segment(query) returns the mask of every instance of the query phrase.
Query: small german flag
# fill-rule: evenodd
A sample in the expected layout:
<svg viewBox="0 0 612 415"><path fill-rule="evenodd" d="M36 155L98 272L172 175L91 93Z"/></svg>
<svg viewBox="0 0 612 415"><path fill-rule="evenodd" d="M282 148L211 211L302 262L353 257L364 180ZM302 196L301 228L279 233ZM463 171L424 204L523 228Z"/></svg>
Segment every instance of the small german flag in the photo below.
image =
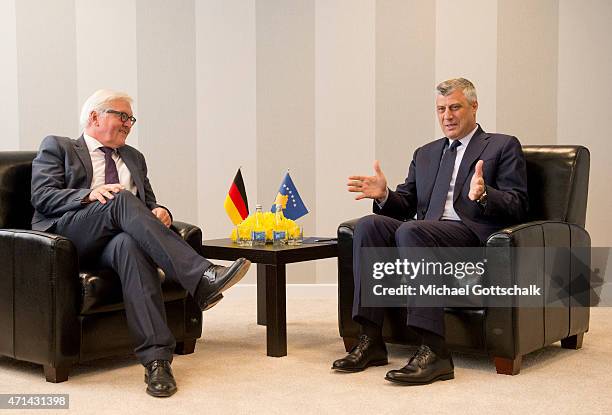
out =
<svg viewBox="0 0 612 415"><path fill-rule="evenodd" d="M249 213L247 196L246 193L243 179L240 168L239 168L227 195L224 203L224 207L231 221L236 225L248 217Z"/></svg>

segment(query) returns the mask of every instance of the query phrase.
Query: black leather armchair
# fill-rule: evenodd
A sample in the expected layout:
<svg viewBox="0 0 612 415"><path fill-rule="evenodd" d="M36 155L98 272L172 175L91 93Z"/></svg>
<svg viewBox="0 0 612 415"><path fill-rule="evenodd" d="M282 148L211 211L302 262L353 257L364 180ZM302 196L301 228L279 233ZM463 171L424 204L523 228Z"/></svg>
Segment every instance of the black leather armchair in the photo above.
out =
<svg viewBox="0 0 612 415"><path fill-rule="evenodd" d="M80 270L74 246L69 240L59 235L31 230L30 222L33 214L30 198L31 164L36 152L0 152L0 355L43 365L47 382L67 381L70 367L77 363L98 358L131 352L134 347L127 325L119 277L110 270ZM191 297L182 287L165 280L162 285L168 323L177 341L175 353L188 354L194 351L196 341L202 334L202 313ZM174 222L175 229L198 253L201 248L202 234L200 228L181 222Z"/></svg>
<svg viewBox="0 0 612 415"><path fill-rule="evenodd" d="M590 157L587 149L581 146L523 146L527 164L529 199L529 222L504 229L490 236L486 247L507 248L504 255L489 263L486 276L492 283L508 286L515 282L543 280L543 286L550 286L551 274L563 280L554 282L570 288L568 298L561 298L567 307L544 305L540 307L445 309L446 337L449 345L453 350L487 354L493 358L498 374L519 374L522 356L560 340L563 348L581 348L583 335L589 328L589 310L579 298L573 298L572 286L584 285L584 274L590 267L590 254L581 255L582 264L578 264L570 256L560 264L551 264L545 257L544 247L571 248L590 247L590 236L584 228L587 202ZM359 328L351 317L354 289L352 262L353 229L357 219L340 224L338 231L339 257L338 264L339 328L348 352L355 343ZM405 326L406 316L404 309L387 309L383 334L387 342L408 343L414 340ZM543 249L517 250L511 251L513 247L538 247ZM536 252L537 258L528 257ZM529 253L521 257L521 252Z"/></svg>

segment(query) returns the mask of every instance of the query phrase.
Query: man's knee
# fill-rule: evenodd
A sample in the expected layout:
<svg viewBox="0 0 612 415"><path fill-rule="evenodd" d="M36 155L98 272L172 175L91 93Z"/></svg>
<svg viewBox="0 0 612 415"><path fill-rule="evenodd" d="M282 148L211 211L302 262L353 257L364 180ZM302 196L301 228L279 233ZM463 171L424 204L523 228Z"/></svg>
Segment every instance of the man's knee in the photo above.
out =
<svg viewBox="0 0 612 415"><path fill-rule="evenodd" d="M396 230L395 237L396 242L398 246L421 246L423 242L424 231L419 221L409 221L404 223Z"/></svg>
<svg viewBox="0 0 612 415"><path fill-rule="evenodd" d="M136 240L126 232L122 232L115 235L108 243L105 249L105 255L109 261L113 264L115 269L121 265L133 261L145 261L146 255Z"/></svg>
<svg viewBox="0 0 612 415"><path fill-rule="evenodd" d="M131 203L135 201L140 201L136 196L129 191L124 189L116 193L113 193L114 198L110 200L116 202L128 203Z"/></svg>
<svg viewBox="0 0 612 415"><path fill-rule="evenodd" d="M110 207L114 209L125 209L129 210L142 208L144 206L138 197L137 197L128 190L122 190L119 192L113 194L114 198L107 201Z"/></svg>
<svg viewBox="0 0 612 415"><path fill-rule="evenodd" d="M355 233L366 234L364 233L369 233L374 230L380 227L380 225L384 219L384 217L380 215L372 214L363 217L359 219L355 226Z"/></svg>
<svg viewBox="0 0 612 415"><path fill-rule="evenodd" d="M357 223L355 228L354 237L355 246L395 246L394 237L395 230L402 222L386 216L373 214L361 218Z"/></svg>

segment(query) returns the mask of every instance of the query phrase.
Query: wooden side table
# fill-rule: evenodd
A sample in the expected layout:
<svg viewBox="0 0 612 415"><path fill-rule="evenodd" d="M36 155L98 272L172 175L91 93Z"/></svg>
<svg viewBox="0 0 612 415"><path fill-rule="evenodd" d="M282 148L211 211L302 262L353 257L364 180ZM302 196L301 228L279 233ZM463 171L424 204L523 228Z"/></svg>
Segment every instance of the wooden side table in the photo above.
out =
<svg viewBox="0 0 612 415"><path fill-rule="evenodd" d="M306 238L303 244L299 246L285 246L275 247L269 244L262 247L240 247L228 238L223 239L205 240L202 246L202 255L208 259L228 260L233 261L241 257L245 258L257 264L257 323L267 327L267 356L280 357L287 356L286 314L286 264L333 257L338 257L337 241L321 242L310 242L318 238Z"/></svg>

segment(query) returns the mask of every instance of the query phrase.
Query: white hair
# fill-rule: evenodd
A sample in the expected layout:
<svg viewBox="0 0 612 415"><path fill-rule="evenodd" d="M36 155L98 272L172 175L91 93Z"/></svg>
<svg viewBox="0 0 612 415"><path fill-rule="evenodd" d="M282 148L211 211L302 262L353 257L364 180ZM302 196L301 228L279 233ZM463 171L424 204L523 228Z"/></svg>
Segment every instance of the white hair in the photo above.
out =
<svg viewBox="0 0 612 415"><path fill-rule="evenodd" d="M94 112L101 113L108 108L108 104L113 101L121 100L130 104L134 101L127 93L104 89L101 89L94 92L85 102L82 107L80 117L80 125L82 130L89 126L89 118L91 113Z"/></svg>

